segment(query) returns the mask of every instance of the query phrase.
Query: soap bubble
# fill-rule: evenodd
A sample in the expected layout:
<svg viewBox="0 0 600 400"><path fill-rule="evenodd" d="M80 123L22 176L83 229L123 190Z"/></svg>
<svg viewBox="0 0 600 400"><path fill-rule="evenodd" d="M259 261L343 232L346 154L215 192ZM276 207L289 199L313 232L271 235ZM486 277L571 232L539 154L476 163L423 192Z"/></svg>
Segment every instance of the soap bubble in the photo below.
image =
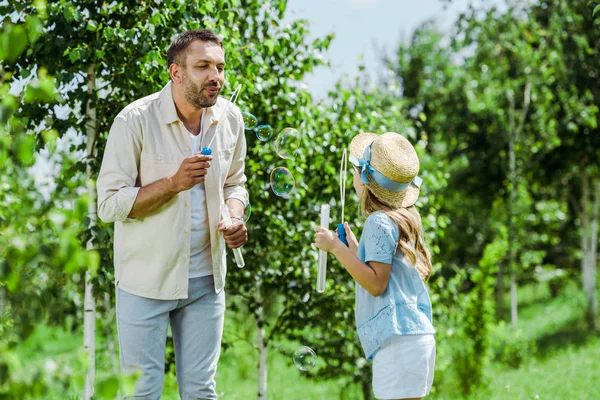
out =
<svg viewBox="0 0 600 400"><path fill-rule="evenodd" d="M244 124L245 129L247 130L251 130L255 129L258 123L257 117L254 116L254 115L247 112L242 112L242 116Z"/></svg>
<svg viewBox="0 0 600 400"><path fill-rule="evenodd" d="M248 203L244 211L242 218L243 223L246 224L251 214L251 205L252 204Z"/></svg>
<svg viewBox="0 0 600 400"><path fill-rule="evenodd" d="M278 135L274 145L276 153L283 159L287 159L294 158L300 146L300 134L297 129L291 128L284 128Z"/></svg>
<svg viewBox="0 0 600 400"><path fill-rule="evenodd" d="M259 140L266 142L267 141L272 137L273 131L272 127L269 125L260 125L255 128L256 136Z"/></svg>
<svg viewBox="0 0 600 400"><path fill-rule="evenodd" d="M316 361L317 357L315 352L310 348L306 346L303 346L296 350L293 356L293 361L297 368L303 371L308 371L316 365Z"/></svg>
<svg viewBox="0 0 600 400"><path fill-rule="evenodd" d="M293 176L290 171L286 168L282 167L278 167L273 170L270 175L270 181L271 187L274 193L278 196L286 198L290 198L291 193L295 185L295 180Z"/></svg>

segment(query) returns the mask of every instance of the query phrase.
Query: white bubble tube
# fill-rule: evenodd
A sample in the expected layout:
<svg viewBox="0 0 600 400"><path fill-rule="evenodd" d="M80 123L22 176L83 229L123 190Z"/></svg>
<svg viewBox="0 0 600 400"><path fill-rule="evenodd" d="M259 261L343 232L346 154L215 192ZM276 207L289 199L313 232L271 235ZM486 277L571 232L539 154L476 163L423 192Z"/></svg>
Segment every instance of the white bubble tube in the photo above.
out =
<svg viewBox="0 0 600 400"><path fill-rule="evenodd" d="M327 252L319 249L318 258L317 288L317 292L322 293L325 291L326 278L327 258ZM326 229L329 229L329 222L330 206L327 204L323 204L321 207L320 222L320 226Z"/></svg>
<svg viewBox="0 0 600 400"><path fill-rule="evenodd" d="M226 228L233 224L230 215L229 210L226 204L221 204L221 216L224 222ZM240 248L233 248L233 252L236 263L239 268L243 268L245 265L243 257Z"/></svg>

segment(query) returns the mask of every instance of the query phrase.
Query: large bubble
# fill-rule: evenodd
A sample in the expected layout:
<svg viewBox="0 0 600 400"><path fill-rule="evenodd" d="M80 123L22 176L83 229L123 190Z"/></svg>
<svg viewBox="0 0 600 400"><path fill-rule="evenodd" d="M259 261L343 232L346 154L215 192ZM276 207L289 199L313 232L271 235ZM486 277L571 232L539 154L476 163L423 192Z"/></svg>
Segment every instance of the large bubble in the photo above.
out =
<svg viewBox="0 0 600 400"><path fill-rule="evenodd" d="M271 187L274 193L278 196L285 198L290 198L295 185L295 180L291 172L287 168L283 167L278 167L273 170L270 175L270 181Z"/></svg>
<svg viewBox="0 0 600 400"><path fill-rule="evenodd" d="M291 128L284 128L278 135L274 145L276 153L283 159L289 159L295 157L299 149L300 145L300 134L297 129Z"/></svg>

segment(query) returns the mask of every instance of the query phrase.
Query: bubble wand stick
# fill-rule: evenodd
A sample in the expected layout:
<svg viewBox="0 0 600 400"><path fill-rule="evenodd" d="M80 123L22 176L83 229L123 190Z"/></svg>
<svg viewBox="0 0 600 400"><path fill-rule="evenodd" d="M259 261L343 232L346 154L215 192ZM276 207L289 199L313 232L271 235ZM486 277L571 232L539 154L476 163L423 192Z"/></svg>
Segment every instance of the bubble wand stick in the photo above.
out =
<svg viewBox="0 0 600 400"><path fill-rule="evenodd" d="M242 84L238 84L238 85L232 94L227 105L226 106L219 117L216 130L218 130L222 120L227 116L231 108L235 103L242 88ZM211 144L217 135L217 131L207 146L203 147L201 154L204 155L211 155L212 153Z"/></svg>
<svg viewBox="0 0 600 400"><path fill-rule="evenodd" d="M345 195L346 182L347 174L346 175L347 167L347 150L348 149L344 148L340 168L340 176L339 180L340 188L340 194L341 212L342 222L337 225L337 233L340 240L347 246L348 246L344 224Z"/></svg>
<svg viewBox="0 0 600 400"><path fill-rule="evenodd" d="M234 91L230 98L229 102L224 109L219 117L219 119L216 127L217 131L207 146L203 147L201 154L204 155L212 155L212 150L210 147L213 141L218 134L218 130L222 120L227 116L231 108L235 103L243 85L239 84ZM233 224L230 215L229 210L226 204L222 204L220 210L222 219L226 228ZM232 249L236 263L239 268L243 268L245 264L240 248Z"/></svg>
<svg viewBox="0 0 600 400"><path fill-rule="evenodd" d="M322 293L325 291L326 276L327 258L327 252L319 249L318 256L318 261L317 284L317 292ZM327 204L323 204L321 207L320 222L320 226L326 229L329 229L329 216L330 206Z"/></svg>

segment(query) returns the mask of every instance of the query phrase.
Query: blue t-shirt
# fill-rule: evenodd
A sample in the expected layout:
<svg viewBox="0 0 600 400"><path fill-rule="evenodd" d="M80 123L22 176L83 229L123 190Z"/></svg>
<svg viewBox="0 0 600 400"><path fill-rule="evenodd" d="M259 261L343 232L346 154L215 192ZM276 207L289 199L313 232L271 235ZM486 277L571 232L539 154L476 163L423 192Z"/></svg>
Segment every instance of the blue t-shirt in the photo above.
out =
<svg viewBox="0 0 600 400"><path fill-rule="evenodd" d="M357 251L357 258L366 263L373 261L391 264L391 271L387 288L381 296L374 297L365 289L357 283L356 288L355 316L359 337L366 357L370 360L384 343L396 335L409 335L432 334L436 333L432 323L432 308L430 298L425 285L421 279L417 270L408 259L404 259L401 250L396 246L399 238L399 226L383 212L377 212L372 214L367 218Z"/></svg>

